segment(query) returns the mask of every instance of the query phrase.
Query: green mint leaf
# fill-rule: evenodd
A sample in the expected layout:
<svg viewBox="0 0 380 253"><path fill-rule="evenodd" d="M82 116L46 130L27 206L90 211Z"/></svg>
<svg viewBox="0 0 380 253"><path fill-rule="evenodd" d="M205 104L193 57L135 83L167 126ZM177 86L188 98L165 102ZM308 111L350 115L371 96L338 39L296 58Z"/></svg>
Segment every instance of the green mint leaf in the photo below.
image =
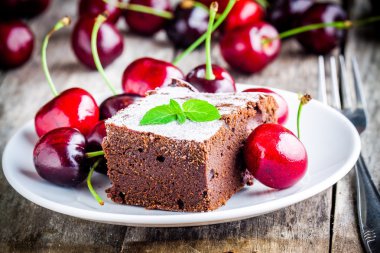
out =
<svg viewBox="0 0 380 253"><path fill-rule="evenodd" d="M172 99L170 99L170 103L169 104L173 110L177 113L183 113L183 111L179 103L176 101Z"/></svg>
<svg viewBox="0 0 380 253"><path fill-rule="evenodd" d="M190 99L183 103L182 107L187 118L195 122L202 122L211 121L215 120L220 119L221 116L218 110L215 106L211 104L206 101L197 99Z"/></svg>
<svg viewBox="0 0 380 253"><path fill-rule="evenodd" d="M153 108L146 112L141 121L140 120L140 125L163 124L165 124L176 120L177 116L177 114L170 105L162 105Z"/></svg>
<svg viewBox="0 0 380 253"><path fill-rule="evenodd" d="M186 121L186 117L179 103L176 101L172 99L170 99L170 103L169 104L176 113L177 115L177 120L179 124L182 124Z"/></svg>
<svg viewBox="0 0 380 253"><path fill-rule="evenodd" d="M177 120L179 124L181 124L185 123L186 119L186 115L183 113L179 114L177 114Z"/></svg>

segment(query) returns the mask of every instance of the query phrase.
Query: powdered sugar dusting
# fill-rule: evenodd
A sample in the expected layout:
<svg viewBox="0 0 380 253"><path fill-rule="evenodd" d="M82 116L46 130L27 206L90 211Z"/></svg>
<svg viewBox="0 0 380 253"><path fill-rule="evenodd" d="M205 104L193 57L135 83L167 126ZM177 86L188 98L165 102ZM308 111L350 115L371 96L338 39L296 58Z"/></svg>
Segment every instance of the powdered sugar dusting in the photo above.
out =
<svg viewBox="0 0 380 253"><path fill-rule="evenodd" d="M205 93L199 93L193 92L184 87L166 87L157 90L155 93L128 107L120 111L114 116L106 121L106 124L112 124L119 126L126 127L133 130L143 132L151 132L158 135L183 140L191 140L201 142L210 138L226 123L222 120L218 120L207 122L194 122L187 120L182 126L176 122L160 125L148 125L140 126L139 123L146 112L154 107L164 104L168 104L170 99L175 99L178 103L182 104L189 99L193 98L205 100L217 107L221 115L229 114L238 109L246 106L249 101L258 102L259 95L248 93L219 93L215 94Z"/></svg>

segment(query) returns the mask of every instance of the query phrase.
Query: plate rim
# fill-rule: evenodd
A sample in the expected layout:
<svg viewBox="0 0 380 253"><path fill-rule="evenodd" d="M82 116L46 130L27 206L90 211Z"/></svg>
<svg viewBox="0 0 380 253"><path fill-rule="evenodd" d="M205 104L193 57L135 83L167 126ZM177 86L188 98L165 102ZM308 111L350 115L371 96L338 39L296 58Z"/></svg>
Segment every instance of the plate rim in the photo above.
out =
<svg viewBox="0 0 380 253"><path fill-rule="evenodd" d="M360 137L355 128L349 120L338 111L314 99L313 102L318 104L331 112L343 121L353 134L354 147L351 155L339 169L324 180L302 191L281 198L251 206L235 208L235 209L210 212L195 212L197 213L186 212L179 215L173 215L169 213L162 215L136 215L115 213L103 212L96 210L87 210L76 207L68 206L42 197L30 191L11 176L5 165L5 158L9 156L11 141L29 127L33 120L27 122L15 132L7 142L2 157L2 166L5 177L11 186L21 195L28 200L38 205L53 211L67 215L83 219L102 223L124 225L139 227L179 227L208 225L246 219L275 211L302 201L324 191L344 177L353 167L359 156L361 148L361 142ZM256 86L268 88L276 92L283 93L294 96L296 94L290 91L264 86ZM255 86L248 84L237 84L238 90ZM177 221L179 216L181 217L181 222Z"/></svg>

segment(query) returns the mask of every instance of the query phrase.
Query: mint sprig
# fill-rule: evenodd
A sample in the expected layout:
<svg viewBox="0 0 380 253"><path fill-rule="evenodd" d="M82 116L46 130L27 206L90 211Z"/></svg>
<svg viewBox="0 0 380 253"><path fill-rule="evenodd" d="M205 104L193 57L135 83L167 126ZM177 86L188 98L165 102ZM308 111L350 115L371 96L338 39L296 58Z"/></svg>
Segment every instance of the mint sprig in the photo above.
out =
<svg viewBox="0 0 380 253"><path fill-rule="evenodd" d="M216 107L206 101L197 99L190 99L183 103L182 107L176 100L170 99L169 104L157 106L147 111L140 122L140 126L141 125L166 124L173 121L177 120L179 124L182 124L188 119L194 122L204 122L216 120L220 119L221 115Z"/></svg>

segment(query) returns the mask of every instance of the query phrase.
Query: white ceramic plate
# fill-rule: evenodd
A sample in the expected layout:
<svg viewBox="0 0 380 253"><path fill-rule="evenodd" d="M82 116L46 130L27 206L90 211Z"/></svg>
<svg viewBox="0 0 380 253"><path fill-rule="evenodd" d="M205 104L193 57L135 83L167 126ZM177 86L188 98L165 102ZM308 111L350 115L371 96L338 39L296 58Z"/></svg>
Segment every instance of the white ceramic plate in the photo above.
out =
<svg viewBox="0 0 380 253"><path fill-rule="evenodd" d="M203 225L219 223L243 219L264 214L290 205L310 197L328 188L347 174L353 166L357 159L360 151L360 139L353 125L343 116L335 110L316 101L312 100L303 110L301 136L309 155L309 167L306 175L299 183L288 189L279 191L268 188L255 181L254 186L245 188L233 196L226 205L214 211L205 213L185 213L153 210L149 210L139 207L115 204L107 198L104 190L110 186L110 182L106 176L94 173L93 182L94 186L105 202L105 206L101 206L93 199L85 183L73 189L56 186L39 177L33 165L32 153L34 146L38 139L32 121L23 126L9 141L3 154L2 163L5 176L14 189L27 199L41 206L57 212L85 219L99 222L134 226L173 227ZM296 114L298 103L297 95L290 92L274 89L286 99L290 108L290 116L286 126L295 132L296 128ZM246 85L238 85L240 89L250 87Z"/></svg>

